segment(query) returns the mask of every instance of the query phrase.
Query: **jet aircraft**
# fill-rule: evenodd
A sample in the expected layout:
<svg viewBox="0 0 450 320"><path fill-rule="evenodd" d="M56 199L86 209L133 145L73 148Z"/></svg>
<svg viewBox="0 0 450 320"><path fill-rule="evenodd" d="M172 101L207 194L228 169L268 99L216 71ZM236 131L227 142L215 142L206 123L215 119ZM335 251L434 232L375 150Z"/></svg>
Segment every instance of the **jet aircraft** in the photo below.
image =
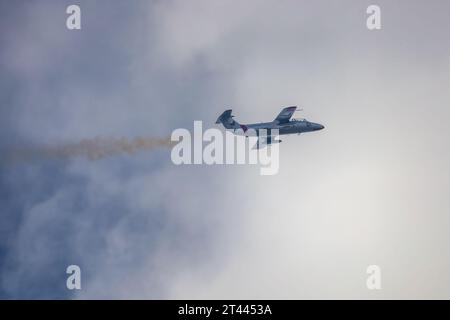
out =
<svg viewBox="0 0 450 320"><path fill-rule="evenodd" d="M277 129L279 135L294 134L321 130L325 127L318 123L311 122L305 119L291 119L292 116L297 109L297 106L290 106L283 109L273 121L267 122L248 124L240 124L233 119L232 110L230 109L223 112L217 119L216 124L222 123L225 128L233 131L233 133L240 135L244 135L247 137L256 134L258 138L255 148L259 149L261 147L272 144L283 142L280 140L275 140L271 133L271 130Z"/></svg>

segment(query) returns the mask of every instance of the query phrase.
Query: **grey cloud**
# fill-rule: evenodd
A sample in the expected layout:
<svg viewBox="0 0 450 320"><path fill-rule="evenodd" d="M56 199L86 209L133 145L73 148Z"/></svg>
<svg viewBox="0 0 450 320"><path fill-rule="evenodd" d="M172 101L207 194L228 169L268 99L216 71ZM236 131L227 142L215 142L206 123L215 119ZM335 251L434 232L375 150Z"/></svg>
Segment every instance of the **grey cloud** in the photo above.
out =
<svg viewBox="0 0 450 320"><path fill-rule="evenodd" d="M272 177L261 177L255 167L173 166L166 151L109 158L94 162L79 159L68 162L52 161L14 168L1 167L2 231L0 237L1 297L32 298L448 298L448 226L448 128L442 120L448 118L449 94L444 85L449 82L446 2L381 1L383 30L370 33L365 27L365 9L369 2L354 1L336 2L327 1L245 2L176 1L151 3L144 1L126 5L107 2L82 2L83 28L78 34L59 27L64 21L65 2L44 2L8 6L9 16L0 36L5 46L0 58L5 74L0 81L9 90L1 92L2 146L18 142L38 144L103 136L131 138L147 134L164 135L179 127L191 128L193 120L212 121L226 107L232 107L240 122L272 119L282 105L299 104L305 108L302 116L325 123L326 129L319 133L282 139L280 173ZM74 263L83 267L83 291L76 293L65 290L65 266ZM365 268L370 264L380 264L383 274L383 289L377 293L365 289Z"/></svg>

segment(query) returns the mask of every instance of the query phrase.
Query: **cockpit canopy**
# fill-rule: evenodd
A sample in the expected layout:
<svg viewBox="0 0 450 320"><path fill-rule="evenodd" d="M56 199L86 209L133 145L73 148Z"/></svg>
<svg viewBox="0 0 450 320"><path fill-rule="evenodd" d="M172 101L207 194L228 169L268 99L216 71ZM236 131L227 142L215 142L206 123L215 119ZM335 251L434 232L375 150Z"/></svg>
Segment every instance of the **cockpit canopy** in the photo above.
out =
<svg viewBox="0 0 450 320"><path fill-rule="evenodd" d="M307 126L311 126L311 121L310 123L307 119L303 118L293 118L292 117L291 122L301 122L306 123Z"/></svg>

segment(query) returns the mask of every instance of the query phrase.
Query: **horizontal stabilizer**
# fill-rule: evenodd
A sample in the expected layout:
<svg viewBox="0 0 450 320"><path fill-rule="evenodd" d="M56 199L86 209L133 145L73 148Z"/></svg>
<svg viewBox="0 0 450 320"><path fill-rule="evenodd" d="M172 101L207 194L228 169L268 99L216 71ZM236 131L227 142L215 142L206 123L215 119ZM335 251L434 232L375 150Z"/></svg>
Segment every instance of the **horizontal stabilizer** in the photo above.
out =
<svg viewBox="0 0 450 320"><path fill-rule="evenodd" d="M229 109L225 111L224 111L218 118L215 123L217 124L222 123L226 129L235 129L240 127L238 123L234 120L233 121L233 116L231 115L232 111L233 110Z"/></svg>

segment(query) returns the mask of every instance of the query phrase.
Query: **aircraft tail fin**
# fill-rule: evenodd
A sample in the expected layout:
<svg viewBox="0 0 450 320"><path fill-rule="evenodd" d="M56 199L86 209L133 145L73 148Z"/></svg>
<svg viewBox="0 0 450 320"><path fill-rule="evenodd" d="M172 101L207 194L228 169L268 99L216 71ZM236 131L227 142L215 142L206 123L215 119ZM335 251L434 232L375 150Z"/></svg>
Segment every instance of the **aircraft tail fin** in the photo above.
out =
<svg viewBox="0 0 450 320"><path fill-rule="evenodd" d="M232 111L231 109L228 110L224 111L218 118L216 121L216 124L221 123L222 123L225 128L227 129L231 129L240 128L240 124L233 119L234 116L231 115Z"/></svg>

